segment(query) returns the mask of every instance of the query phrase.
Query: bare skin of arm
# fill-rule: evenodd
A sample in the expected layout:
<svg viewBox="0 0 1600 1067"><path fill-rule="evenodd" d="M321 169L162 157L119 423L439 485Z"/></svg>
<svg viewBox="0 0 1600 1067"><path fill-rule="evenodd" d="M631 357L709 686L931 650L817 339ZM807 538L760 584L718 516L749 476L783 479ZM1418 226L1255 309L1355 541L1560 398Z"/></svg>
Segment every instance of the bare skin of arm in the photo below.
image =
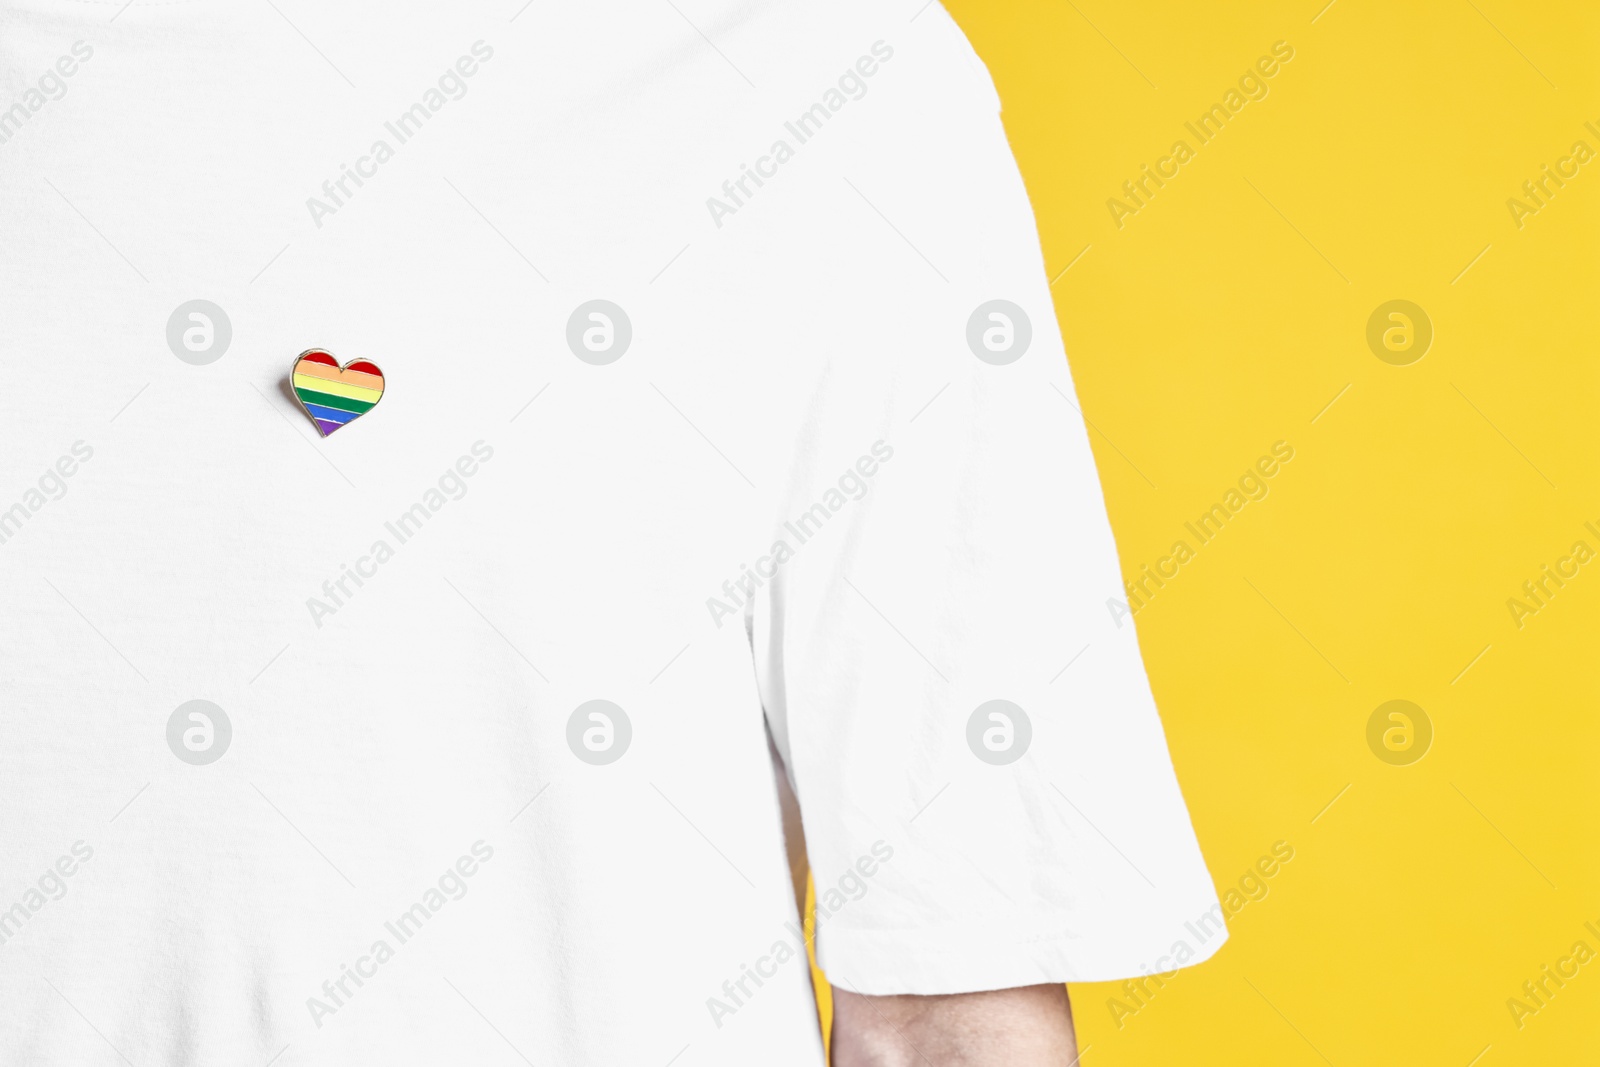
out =
<svg viewBox="0 0 1600 1067"><path fill-rule="evenodd" d="M898 995L873 997L833 987L832 1067L1042 1067L1070 1067L1077 1062L1076 1042L1066 986L1050 984L983 992L932 996Z"/></svg>

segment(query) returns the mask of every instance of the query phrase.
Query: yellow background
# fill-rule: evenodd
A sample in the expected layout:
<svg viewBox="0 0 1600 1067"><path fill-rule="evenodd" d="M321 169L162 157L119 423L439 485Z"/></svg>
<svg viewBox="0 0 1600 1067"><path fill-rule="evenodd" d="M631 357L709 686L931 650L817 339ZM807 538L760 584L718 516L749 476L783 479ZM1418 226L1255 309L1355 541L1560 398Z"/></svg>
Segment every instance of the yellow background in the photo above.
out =
<svg viewBox="0 0 1600 1067"><path fill-rule="evenodd" d="M1107 1004L1117 985L1071 987L1084 1064L1543 1066L1600 1062L1600 959L1590 962L1519 1028L1505 1002L1583 939L1600 952L1600 892L1596 654L1600 641L1600 559L1589 563L1519 629L1506 603L1581 540L1600 551L1600 474L1595 448L1600 379L1593 333L1600 217L1600 158L1588 164L1519 229L1505 203L1581 140L1600 151L1600 78L1594 60L1600 5L1493 1L1273 3L952 0L949 7L995 76L1010 137L1035 206L1059 317L1092 437L1127 578L1192 536L1184 530L1281 439L1296 455L1136 616L1142 647L1195 826L1220 894L1282 839L1296 854L1231 921L1232 940L1214 960L1183 972L1119 1026ZM1295 51L1254 100L1119 229L1105 204L1186 132L1278 40ZM1426 356L1406 367L1380 362L1365 342L1368 316L1392 298L1420 304L1436 331ZM1368 716L1391 698L1417 703L1434 726L1430 750L1408 767L1380 762L1366 742Z"/></svg>

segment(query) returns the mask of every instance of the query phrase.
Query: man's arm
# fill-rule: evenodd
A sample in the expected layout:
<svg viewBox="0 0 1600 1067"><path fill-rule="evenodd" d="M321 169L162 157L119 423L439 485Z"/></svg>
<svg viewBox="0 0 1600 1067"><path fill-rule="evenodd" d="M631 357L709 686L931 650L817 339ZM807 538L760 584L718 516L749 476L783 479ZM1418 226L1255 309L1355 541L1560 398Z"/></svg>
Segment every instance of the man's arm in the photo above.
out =
<svg viewBox="0 0 1600 1067"><path fill-rule="evenodd" d="M1077 1062L1075 1036L1066 987L1058 983L984 992L931 996L870 996L833 988L832 1064L836 1067L973 1067L996 1064L1008 1067L1069 1067Z"/></svg>

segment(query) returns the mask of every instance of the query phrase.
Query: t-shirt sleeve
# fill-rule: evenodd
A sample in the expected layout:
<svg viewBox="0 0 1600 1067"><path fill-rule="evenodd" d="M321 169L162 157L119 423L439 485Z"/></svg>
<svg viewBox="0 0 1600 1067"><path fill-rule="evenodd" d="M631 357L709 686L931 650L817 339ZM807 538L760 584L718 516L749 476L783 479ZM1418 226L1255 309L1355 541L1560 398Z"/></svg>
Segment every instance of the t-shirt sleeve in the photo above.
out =
<svg viewBox="0 0 1600 1067"><path fill-rule="evenodd" d="M945 993L1166 972L1210 956L1226 938L1223 916L1192 829L1145 673L1085 422L1059 334L1029 208L996 120L989 118L1004 170L975 223L984 235L969 246L985 277L955 277L932 298L862 295L863 318L893 316L893 332L841 346L817 365L782 499L774 516L767 578L748 608L758 681L771 728L799 800L817 894L819 959L832 982L867 993ZM1109 462L1125 462L1108 443Z"/></svg>
<svg viewBox="0 0 1600 1067"><path fill-rule="evenodd" d="M800 803L817 897L819 959L834 983L866 993L947 993L1168 971L1210 955L1227 936L1179 789L1139 653L1083 418L1043 293L1031 310L1034 349L1016 363L998 367L960 351L927 363L827 375L774 542L788 549L753 605L751 625L765 707Z"/></svg>

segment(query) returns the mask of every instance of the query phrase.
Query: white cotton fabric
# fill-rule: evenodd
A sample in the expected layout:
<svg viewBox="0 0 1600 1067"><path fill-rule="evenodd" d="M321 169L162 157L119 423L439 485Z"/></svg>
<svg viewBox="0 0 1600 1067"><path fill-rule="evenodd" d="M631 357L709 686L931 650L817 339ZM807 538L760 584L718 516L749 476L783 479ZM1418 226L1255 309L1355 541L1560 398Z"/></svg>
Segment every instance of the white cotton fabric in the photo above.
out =
<svg viewBox="0 0 1600 1067"><path fill-rule="evenodd" d="M1214 895L1175 779L1131 624L1106 606L1122 594L1116 554L1021 181L986 73L943 10L913 0L494 1L0 3L0 398L0 1062L56 1067L108 1064L822 1064L822 1050L790 885L768 730L791 775L823 908L817 948L835 982L866 993L938 993L1131 976L1205 958L1222 943ZM322 440L288 391L290 364L311 347L381 366L386 392L375 409ZM568 317L595 298L625 310L632 342L614 363L584 362L568 347ZM232 337L219 360L195 366L168 347L168 318L194 298L224 310ZM1022 358L1001 366L973 354L967 320L993 299L1022 308L1033 336ZM1032 738L1020 760L996 766L968 747L969 719L993 699L1023 708ZM222 709L232 734L214 763L186 763L167 739L174 711L198 699ZM597 699L624 709L630 737L613 763L585 762L583 742L619 744L617 721L571 717Z"/></svg>

